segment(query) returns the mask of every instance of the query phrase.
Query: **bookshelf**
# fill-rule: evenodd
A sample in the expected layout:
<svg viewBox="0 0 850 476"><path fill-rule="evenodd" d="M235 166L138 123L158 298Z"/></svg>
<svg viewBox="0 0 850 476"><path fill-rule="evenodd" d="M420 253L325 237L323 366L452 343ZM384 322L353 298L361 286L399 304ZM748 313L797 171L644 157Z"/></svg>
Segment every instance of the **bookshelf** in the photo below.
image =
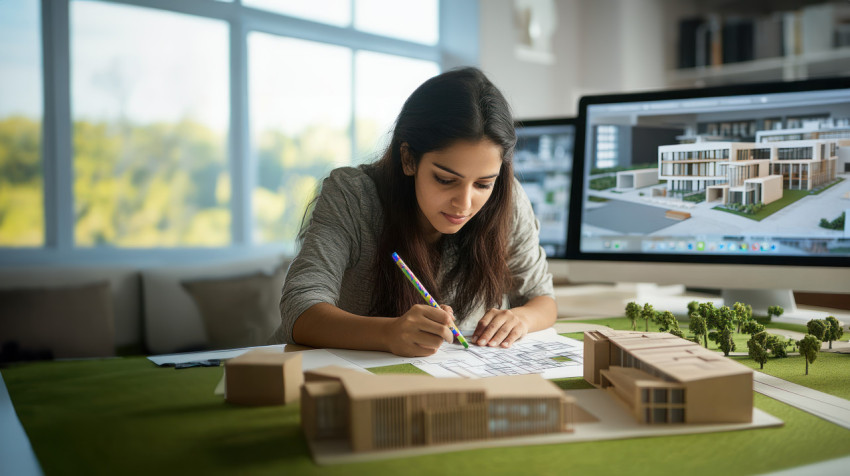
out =
<svg viewBox="0 0 850 476"><path fill-rule="evenodd" d="M760 81L788 81L831 76L850 76L850 2L816 0L748 2L737 0L693 0L688 3L692 9L677 12L675 22L678 48L666 74L666 81L669 87L696 87Z"/></svg>
<svg viewBox="0 0 850 476"><path fill-rule="evenodd" d="M789 81L820 77L850 76L850 46L830 50L797 55L785 56L711 66L705 66L672 70L667 72L667 82L672 87L699 87L748 82L774 81L778 80Z"/></svg>

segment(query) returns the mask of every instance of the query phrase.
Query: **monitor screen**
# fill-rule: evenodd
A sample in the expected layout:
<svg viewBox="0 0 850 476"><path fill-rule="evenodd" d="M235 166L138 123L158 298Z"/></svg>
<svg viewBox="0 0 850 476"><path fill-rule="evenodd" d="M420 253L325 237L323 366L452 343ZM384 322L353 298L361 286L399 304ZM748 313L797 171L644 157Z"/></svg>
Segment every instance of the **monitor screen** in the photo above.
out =
<svg viewBox="0 0 850 476"><path fill-rule="evenodd" d="M803 266L846 269L850 264L850 229L844 220L850 207L850 79L833 79L582 97L580 104L570 228L568 258L575 260L663 263ZM689 268L681 281L724 286L723 274L710 278L695 275L709 268ZM649 277L664 267L642 267ZM754 279L751 283L752 287L768 287ZM840 292L850 291L850 284L844 282ZM795 285L790 277L784 281L788 288Z"/></svg>
<svg viewBox="0 0 850 476"><path fill-rule="evenodd" d="M514 171L530 200L536 217L540 224L540 243L549 258L564 258L566 254L568 211L575 131L575 120L571 118L558 118L556 119L526 120L516 122L517 143L514 155Z"/></svg>

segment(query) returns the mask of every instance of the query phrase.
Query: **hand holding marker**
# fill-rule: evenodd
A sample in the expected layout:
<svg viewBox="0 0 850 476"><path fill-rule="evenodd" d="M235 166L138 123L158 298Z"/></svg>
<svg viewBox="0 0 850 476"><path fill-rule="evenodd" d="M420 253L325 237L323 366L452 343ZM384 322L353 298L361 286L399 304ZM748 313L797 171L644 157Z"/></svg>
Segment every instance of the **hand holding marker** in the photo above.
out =
<svg viewBox="0 0 850 476"><path fill-rule="evenodd" d="M416 288L426 302L433 307L439 309L439 305L437 303L419 281L410 269L406 265L396 252L392 253L392 258L407 278ZM465 349L469 348L467 341L452 323L450 325L450 329L452 333L464 347Z"/></svg>

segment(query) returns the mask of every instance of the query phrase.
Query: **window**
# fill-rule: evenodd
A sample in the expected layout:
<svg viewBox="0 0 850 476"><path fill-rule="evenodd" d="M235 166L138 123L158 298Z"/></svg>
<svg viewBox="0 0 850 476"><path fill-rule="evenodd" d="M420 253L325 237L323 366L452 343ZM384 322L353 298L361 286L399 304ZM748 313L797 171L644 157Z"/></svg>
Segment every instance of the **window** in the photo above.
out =
<svg viewBox="0 0 850 476"><path fill-rule="evenodd" d="M0 246L11 247L35 247L44 245L44 179L42 171L41 131L42 127L42 88L40 8L38 2L13 0L0 2L0 97L0 203Z"/></svg>
<svg viewBox="0 0 850 476"><path fill-rule="evenodd" d="M359 50L355 56L355 111L356 143L355 160L359 162L369 162L387 146L392 126L405 100L422 82L439 73L438 65L433 62Z"/></svg>
<svg viewBox="0 0 850 476"><path fill-rule="evenodd" d="M395 0L355 0L355 27L360 30L380 35L431 45L435 45L439 39L438 24L438 2L434 0L406 0L402 2Z"/></svg>
<svg viewBox="0 0 850 476"><path fill-rule="evenodd" d="M349 126L351 114L351 50L347 48L251 32L248 38L252 150L256 160L256 184L253 195L255 224L254 239L257 243L285 242L294 243L305 207L317 191L318 180L339 165L348 165L351 153Z"/></svg>
<svg viewBox="0 0 850 476"><path fill-rule="evenodd" d="M351 22L351 0L312 0L308 1L300 0L242 0L244 5L304 19L311 20L337 26L348 26Z"/></svg>
<svg viewBox="0 0 850 476"><path fill-rule="evenodd" d="M71 2L71 106L73 123L75 244L82 247L101 246L136 247L219 246L230 243L229 174L227 158L228 106L228 28L224 22L144 8L87 1Z"/></svg>
<svg viewBox="0 0 850 476"><path fill-rule="evenodd" d="M209 256L239 256L259 247L292 253L304 209L320 181L334 167L373 161L386 145L387 135L404 100L421 82L445 69L478 63L477 18L460 17L479 11L476 0L312 0L186 0L179 2L147 0L0 0L0 90L17 92L0 100L0 258L9 263L77 261L98 257L145 261L155 256L194 260ZM439 18L453 19L441 26Z"/></svg>
<svg viewBox="0 0 850 476"><path fill-rule="evenodd" d="M618 162L617 137L617 127L612 125L601 125L597 126L596 137L596 168L611 168L617 166Z"/></svg>

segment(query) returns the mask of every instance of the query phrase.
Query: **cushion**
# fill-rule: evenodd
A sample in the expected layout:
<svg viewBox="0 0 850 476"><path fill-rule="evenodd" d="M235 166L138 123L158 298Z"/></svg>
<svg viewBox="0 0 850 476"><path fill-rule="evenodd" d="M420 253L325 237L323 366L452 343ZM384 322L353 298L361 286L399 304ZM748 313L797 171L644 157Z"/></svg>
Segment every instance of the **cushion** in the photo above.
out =
<svg viewBox="0 0 850 476"><path fill-rule="evenodd" d="M279 303L281 286L287 269L281 265L273 274L258 273L230 278L184 281L183 286L192 297L201 314L210 348L219 349L264 345L280 323Z"/></svg>
<svg viewBox="0 0 850 476"><path fill-rule="evenodd" d="M209 279L229 279L235 276L246 276L257 273L272 274L274 270L286 263L280 254L274 253L254 258L187 266L168 266L142 270L144 329L147 348L151 353L160 354L204 349L208 347L206 329L198 307L192 297L182 285L182 281L189 281ZM276 289L279 294L283 280Z"/></svg>
<svg viewBox="0 0 850 476"><path fill-rule="evenodd" d="M99 282L80 286L51 288L42 287L6 289L0 290L0 343L6 351L4 355L7 360L23 360L28 355L51 353L54 358L71 358L115 356L113 304L109 282Z"/></svg>
<svg viewBox="0 0 850 476"><path fill-rule="evenodd" d="M114 317L115 339L115 347L138 347L142 342L142 323L140 273L137 268L131 266L93 263L57 263L59 264L42 265L0 266L0 289L33 288L55 288L77 286L105 281L109 281Z"/></svg>

